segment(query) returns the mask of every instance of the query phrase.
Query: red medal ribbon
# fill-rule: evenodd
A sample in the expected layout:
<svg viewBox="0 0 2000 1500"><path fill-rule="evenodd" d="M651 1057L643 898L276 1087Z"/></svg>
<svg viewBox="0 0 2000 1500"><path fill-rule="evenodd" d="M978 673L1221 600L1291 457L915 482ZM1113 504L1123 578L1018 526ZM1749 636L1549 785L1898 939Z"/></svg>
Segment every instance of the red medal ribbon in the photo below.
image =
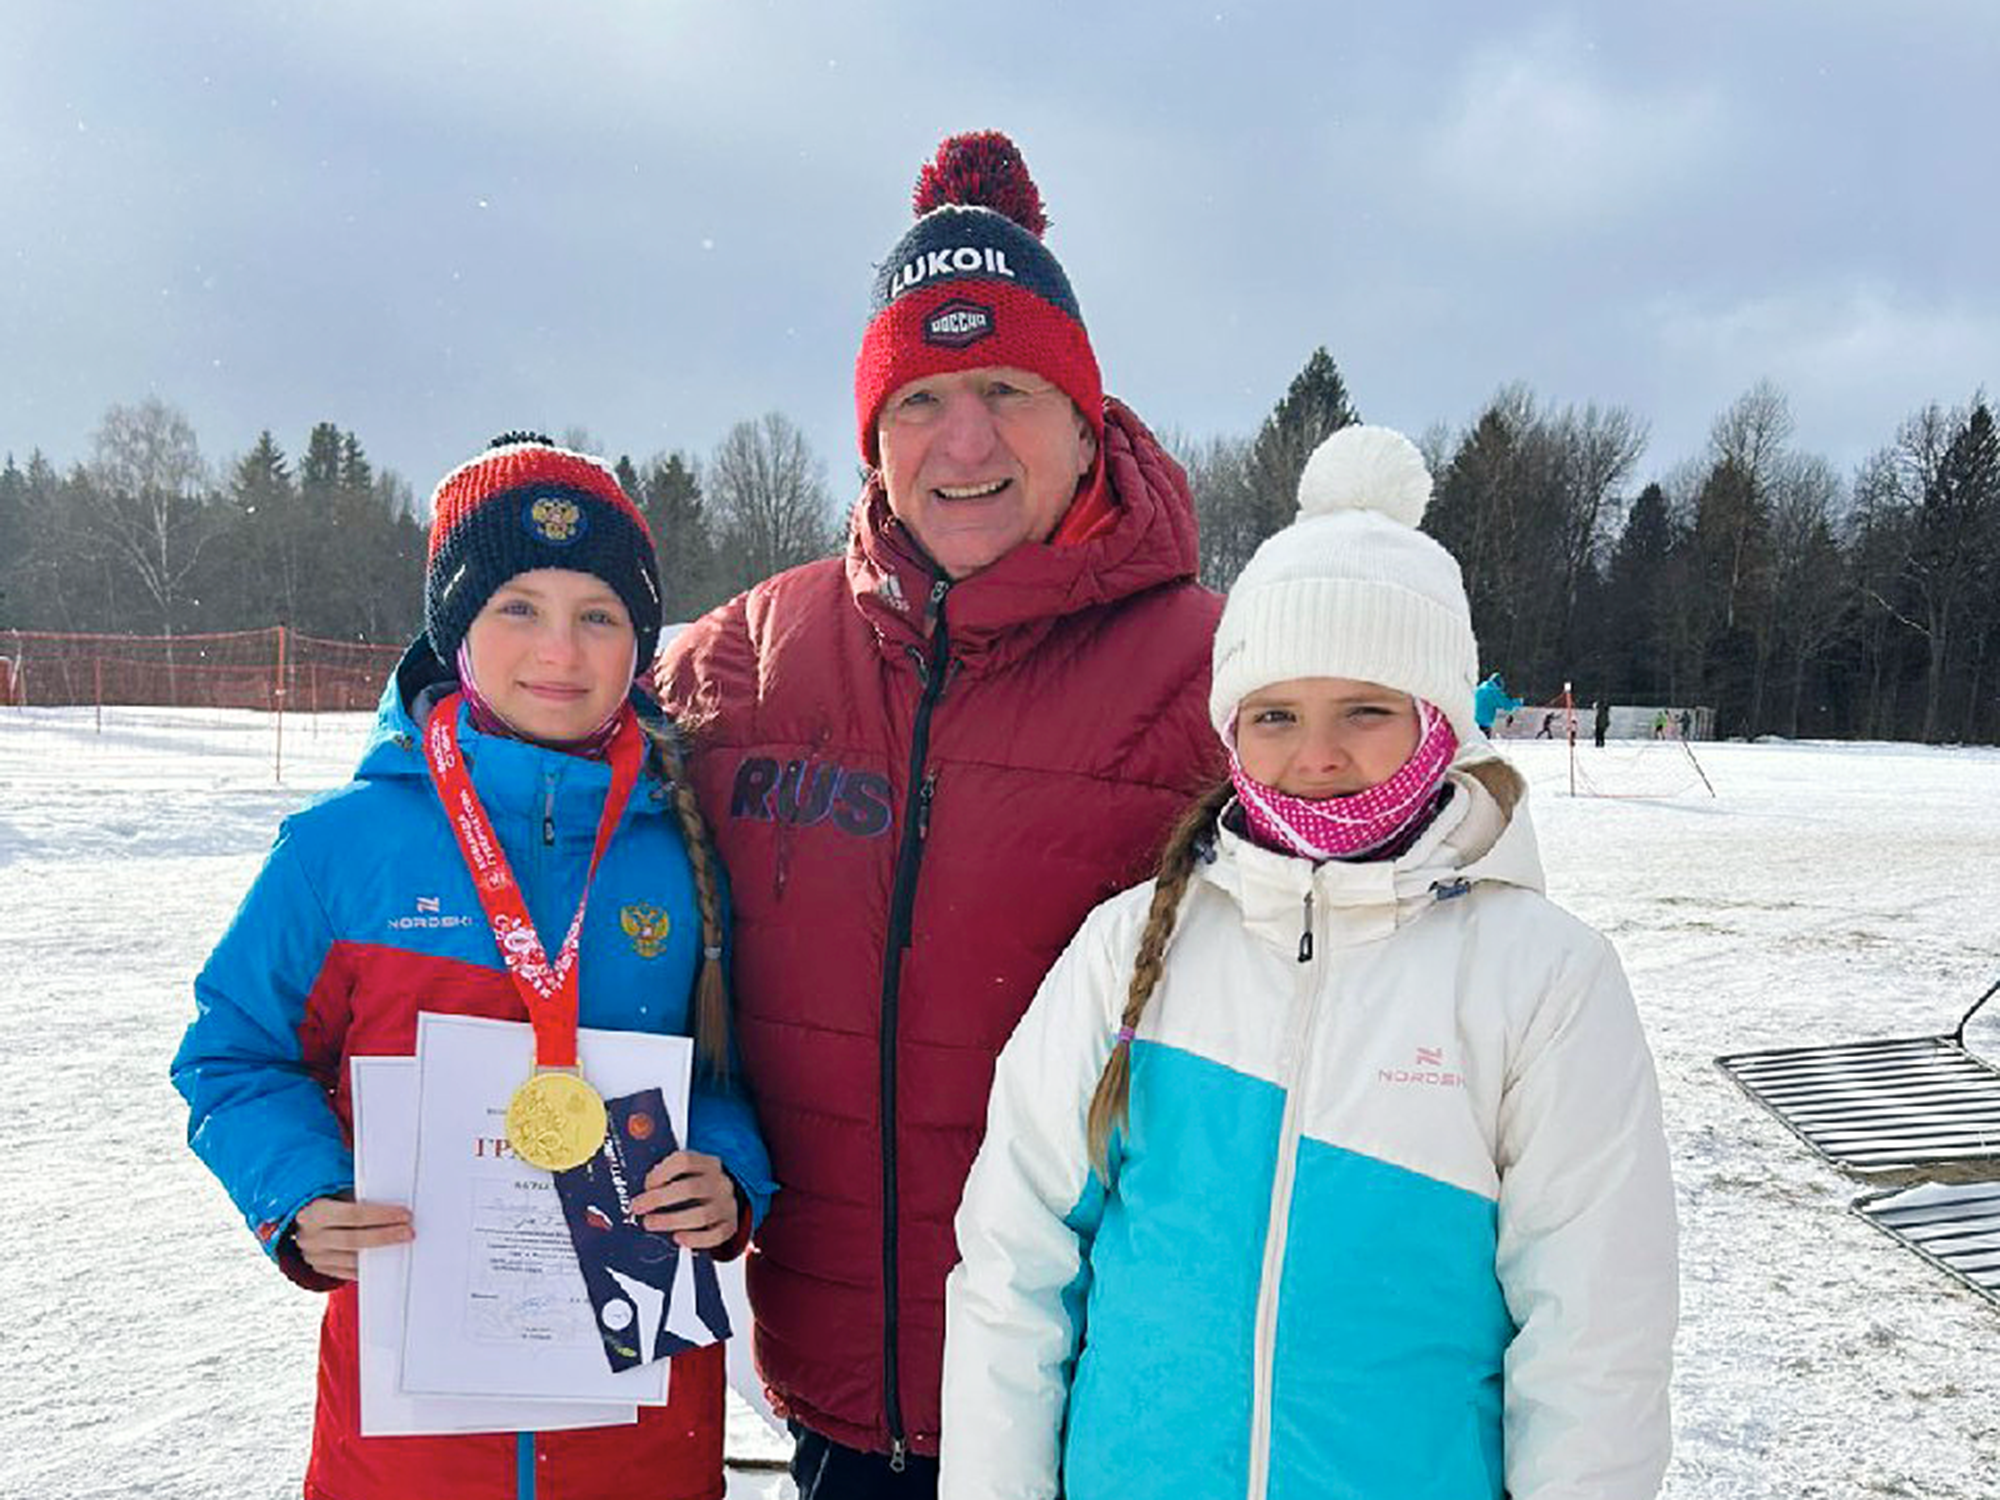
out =
<svg viewBox="0 0 2000 1500"><path fill-rule="evenodd" d="M644 756L643 736L631 705L623 705L607 754L612 775L579 903L554 963L549 962L510 867L477 794L459 749L457 721L462 695L454 692L434 707L424 739L429 770L508 971L533 1023L537 1068L569 1068L577 1065L578 957L580 935L594 875L637 782Z"/></svg>

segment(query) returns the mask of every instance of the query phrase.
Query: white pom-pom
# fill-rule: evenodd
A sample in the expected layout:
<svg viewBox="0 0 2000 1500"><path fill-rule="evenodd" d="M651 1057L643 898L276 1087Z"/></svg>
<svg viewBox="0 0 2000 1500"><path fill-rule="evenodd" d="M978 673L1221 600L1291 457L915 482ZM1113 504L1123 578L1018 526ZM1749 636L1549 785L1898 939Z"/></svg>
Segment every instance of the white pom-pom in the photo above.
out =
<svg viewBox="0 0 2000 1500"><path fill-rule="evenodd" d="M1418 525L1432 492L1432 480L1418 448L1403 434L1380 426L1351 425L1334 432L1317 447L1307 461L1300 480L1298 520L1346 509L1376 511L1414 528Z"/></svg>

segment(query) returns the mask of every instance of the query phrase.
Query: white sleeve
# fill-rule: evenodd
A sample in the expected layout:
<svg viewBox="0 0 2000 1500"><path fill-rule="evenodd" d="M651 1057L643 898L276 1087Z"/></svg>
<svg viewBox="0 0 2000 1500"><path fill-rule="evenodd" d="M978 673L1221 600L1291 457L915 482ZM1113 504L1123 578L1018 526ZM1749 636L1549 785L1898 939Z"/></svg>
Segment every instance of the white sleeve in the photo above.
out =
<svg viewBox="0 0 2000 1500"><path fill-rule="evenodd" d="M1505 1361L1505 1469L1511 1500L1649 1500L1658 1493L1670 1452L1669 1378L1678 1307L1675 1203L1655 1072L1629 989L1611 945L1594 935L1531 1018L1501 1107L1497 1270L1517 1332Z"/></svg>
<svg viewBox="0 0 2000 1500"><path fill-rule="evenodd" d="M1045 1500L1060 1494L1060 1441L1089 1280L1088 1248L1102 1210L1102 1184L1089 1167L1085 1122L1088 1106L1111 1048L1130 977L1130 950L1110 937L1125 926L1111 908L1099 907L1054 966L998 1059L984 1142L971 1170L955 1224L961 1260L947 1280L939 1487L940 1500Z"/></svg>

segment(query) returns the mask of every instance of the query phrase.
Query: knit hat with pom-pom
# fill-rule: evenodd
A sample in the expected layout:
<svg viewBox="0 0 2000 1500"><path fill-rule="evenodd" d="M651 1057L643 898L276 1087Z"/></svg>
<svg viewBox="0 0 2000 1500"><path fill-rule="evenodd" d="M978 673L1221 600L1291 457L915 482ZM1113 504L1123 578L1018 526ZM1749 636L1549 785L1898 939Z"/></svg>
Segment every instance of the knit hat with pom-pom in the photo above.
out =
<svg viewBox="0 0 2000 1500"><path fill-rule="evenodd" d="M647 523L602 460L565 449L534 433L510 432L494 439L485 451L450 471L434 490L426 577L424 628L439 661L452 664L467 630L493 593L514 576L546 567L596 575L612 588L630 614L642 668L653 659L663 616L655 550Z"/></svg>
<svg viewBox="0 0 2000 1500"><path fill-rule="evenodd" d="M1047 223L1039 193L1014 143L996 131L947 138L920 173L912 199L918 221L891 250L875 276L870 318L855 365L855 396L861 453L871 466L878 462L877 419L889 394L926 375L999 365L1029 370L1067 393L1101 442L1104 433L1101 375L1075 297L1062 267L1040 240Z"/></svg>
<svg viewBox="0 0 2000 1500"><path fill-rule="evenodd" d="M1238 704L1249 694L1272 683L1305 677L1338 677L1381 684L1426 700L1445 713L1462 743L1477 743L1472 701L1478 655L1459 564L1439 543L1417 529L1431 494L1431 477L1414 443L1388 428L1353 425L1331 434L1311 455L1300 478L1298 519L1260 544L1231 587L1214 642L1210 711L1217 732L1230 739Z"/></svg>

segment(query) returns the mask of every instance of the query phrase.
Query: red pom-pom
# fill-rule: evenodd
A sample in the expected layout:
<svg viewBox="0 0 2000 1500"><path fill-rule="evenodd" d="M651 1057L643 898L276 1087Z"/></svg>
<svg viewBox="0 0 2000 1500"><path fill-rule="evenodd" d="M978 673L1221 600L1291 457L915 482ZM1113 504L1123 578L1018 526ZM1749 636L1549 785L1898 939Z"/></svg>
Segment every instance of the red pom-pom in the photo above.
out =
<svg viewBox="0 0 2000 1500"><path fill-rule="evenodd" d="M1041 197L1015 144L1005 135L995 130L954 135L941 143L934 159L922 168L912 197L917 217L945 204L985 207L999 212L1040 239L1048 225Z"/></svg>

